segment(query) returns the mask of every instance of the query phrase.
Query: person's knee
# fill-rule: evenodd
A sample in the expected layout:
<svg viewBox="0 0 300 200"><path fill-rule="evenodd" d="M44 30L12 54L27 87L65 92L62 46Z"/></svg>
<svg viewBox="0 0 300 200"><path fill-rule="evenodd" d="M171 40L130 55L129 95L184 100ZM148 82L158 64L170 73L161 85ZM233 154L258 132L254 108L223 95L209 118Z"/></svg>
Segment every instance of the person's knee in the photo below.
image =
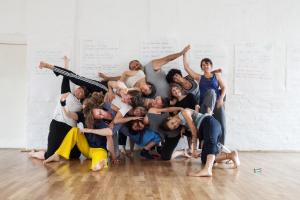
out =
<svg viewBox="0 0 300 200"><path fill-rule="evenodd" d="M207 96L211 98L216 98L217 96L215 90L211 89L207 90L207 92L205 94L205 96Z"/></svg>

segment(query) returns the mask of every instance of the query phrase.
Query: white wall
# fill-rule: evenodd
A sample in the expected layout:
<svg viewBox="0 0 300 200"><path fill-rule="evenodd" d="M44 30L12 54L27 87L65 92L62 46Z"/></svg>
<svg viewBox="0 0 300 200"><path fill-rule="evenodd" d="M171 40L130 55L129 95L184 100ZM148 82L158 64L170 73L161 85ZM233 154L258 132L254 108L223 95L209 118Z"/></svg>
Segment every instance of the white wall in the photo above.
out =
<svg viewBox="0 0 300 200"><path fill-rule="evenodd" d="M23 32L25 23L28 40L29 53L27 57L30 61L33 55L31 49L37 47L37 40L39 45L51 48L62 43L67 44L74 67L80 63L79 42L81 38L109 38L119 43L119 53L118 62L120 68L126 68L129 60L136 58L148 62L140 54L140 43L145 40L153 38L175 38L178 43L178 49L189 43L193 46L200 44L211 44L224 47L225 62L220 64L224 71L224 76L228 86L226 107L228 131L227 142L228 146L245 150L300 150L300 128L298 124L300 120L298 113L300 108L299 92L286 90L286 45L298 43L300 36L300 13L300 2L295 0L280 1L262 0L229 0L225 1L217 0L208 1L200 0L126 0L94 0L86 1L82 0L72 1L44 0L46 1L28 0L26 5L22 3L16 8L8 7L5 12L0 14L14 19L10 25L2 19L1 24L5 24L8 33ZM236 94L234 90L235 55L234 50L235 45L244 42L259 44L267 43L272 44L274 49L273 64L271 69L273 89L266 93L256 92L245 94ZM38 138L36 144L29 143L29 146L45 146L48 126L54 105L51 98L39 104L48 108L43 110L43 114L47 113L47 121L35 123L40 123L41 134ZM31 73L31 84L45 84L51 80L56 88L61 80L53 80L50 74L44 78L37 78ZM27 133L32 127L28 120L31 116L30 106L27 118ZM54 98L58 91L53 87L50 96ZM28 101L30 105L32 96L30 91ZM33 64L29 62L28 67L30 70ZM27 20L22 17L25 11ZM7 12L10 8L16 12ZM15 4L22 1L13 1ZM12 2L7 0L3 2Z"/></svg>
<svg viewBox="0 0 300 200"><path fill-rule="evenodd" d="M28 76L26 64L26 1L20 0L0 1L0 67L1 71L0 78L1 97L0 104L0 109L2 113L0 118L2 130L0 134L0 147L23 147L26 145L25 130L27 103L28 81Z"/></svg>

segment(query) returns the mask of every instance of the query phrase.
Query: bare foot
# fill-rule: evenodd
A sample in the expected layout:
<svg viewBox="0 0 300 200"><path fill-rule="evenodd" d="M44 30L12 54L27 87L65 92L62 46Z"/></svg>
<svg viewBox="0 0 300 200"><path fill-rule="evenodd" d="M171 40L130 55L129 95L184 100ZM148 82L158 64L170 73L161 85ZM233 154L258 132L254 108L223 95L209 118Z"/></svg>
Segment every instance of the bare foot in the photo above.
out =
<svg viewBox="0 0 300 200"><path fill-rule="evenodd" d="M60 161L60 156L56 154L54 154L51 156L42 163L45 164L46 164L50 162L56 162Z"/></svg>
<svg viewBox="0 0 300 200"><path fill-rule="evenodd" d="M211 171L207 169L203 169L198 172L190 172L189 171L188 176L199 177L211 177L212 175L212 171Z"/></svg>
<svg viewBox="0 0 300 200"><path fill-rule="evenodd" d="M37 151L37 152L34 150L33 150L27 154L30 156L28 157L35 158L40 160L44 160L45 159L44 154L45 156L45 151Z"/></svg>
<svg viewBox="0 0 300 200"><path fill-rule="evenodd" d="M47 63L42 61L40 61L39 67L40 69L47 68L49 69L53 68L53 65Z"/></svg>
<svg viewBox="0 0 300 200"><path fill-rule="evenodd" d="M240 165L240 161L238 156L238 152L235 150L236 151L232 151L230 154L230 157L233 162L233 168L238 168Z"/></svg>
<svg viewBox="0 0 300 200"><path fill-rule="evenodd" d="M70 59L66 56L63 57L64 63L64 68L67 69L69 68L69 65Z"/></svg>
<svg viewBox="0 0 300 200"><path fill-rule="evenodd" d="M107 160L102 160L96 164L92 169L92 171L99 171L104 168L106 161Z"/></svg>
<svg viewBox="0 0 300 200"><path fill-rule="evenodd" d="M184 156L184 151L182 150L178 150L174 152L173 153L171 157L171 161L172 160L176 158L182 156Z"/></svg>

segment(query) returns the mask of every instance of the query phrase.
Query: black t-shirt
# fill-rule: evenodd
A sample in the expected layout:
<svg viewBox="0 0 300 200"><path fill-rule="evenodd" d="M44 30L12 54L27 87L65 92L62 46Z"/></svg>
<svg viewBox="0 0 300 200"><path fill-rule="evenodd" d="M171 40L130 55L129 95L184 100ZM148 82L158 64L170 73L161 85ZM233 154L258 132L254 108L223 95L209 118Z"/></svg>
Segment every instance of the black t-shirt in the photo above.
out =
<svg viewBox="0 0 300 200"><path fill-rule="evenodd" d="M188 93L186 97L180 101L178 101L175 105L176 107L189 108L194 110L195 108L195 106L197 103L194 95L190 93Z"/></svg>
<svg viewBox="0 0 300 200"><path fill-rule="evenodd" d="M90 147L95 148L101 148L106 149L106 147L107 141L106 136L103 136L91 133L84 133ZM106 128L109 126L104 121L100 120L96 120L94 124L94 129L99 129ZM82 112L77 112L78 118L77 123L83 123L84 127L86 128L85 120L84 115Z"/></svg>

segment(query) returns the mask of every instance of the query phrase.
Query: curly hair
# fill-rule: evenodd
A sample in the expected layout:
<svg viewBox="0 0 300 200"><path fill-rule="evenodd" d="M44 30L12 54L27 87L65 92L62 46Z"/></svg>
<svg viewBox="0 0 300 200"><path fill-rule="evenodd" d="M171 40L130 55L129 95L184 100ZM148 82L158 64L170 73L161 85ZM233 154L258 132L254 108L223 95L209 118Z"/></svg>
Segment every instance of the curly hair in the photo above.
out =
<svg viewBox="0 0 300 200"><path fill-rule="evenodd" d="M174 82L174 80L173 79L176 74L180 75L182 78L182 74L181 70L177 69L172 69L167 73L166 78L166 80L169 84Z"/></svg>

